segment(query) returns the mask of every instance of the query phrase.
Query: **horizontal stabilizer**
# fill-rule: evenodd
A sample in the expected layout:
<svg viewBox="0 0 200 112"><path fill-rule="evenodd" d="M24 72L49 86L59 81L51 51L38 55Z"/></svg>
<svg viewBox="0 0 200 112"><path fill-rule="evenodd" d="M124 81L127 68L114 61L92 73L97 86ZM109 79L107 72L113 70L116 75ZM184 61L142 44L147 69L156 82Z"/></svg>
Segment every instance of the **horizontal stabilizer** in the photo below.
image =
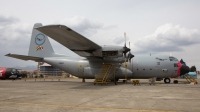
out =
<svg viewBox="0 0 200 112"><path fill-rule="evenodd" d="M21 55L15 54L9 54L11 53L4 55L6 56L19 59L27 61L28 60L32 60L38 62L43 62L43 58L36 57L30 56Z"/></svg>

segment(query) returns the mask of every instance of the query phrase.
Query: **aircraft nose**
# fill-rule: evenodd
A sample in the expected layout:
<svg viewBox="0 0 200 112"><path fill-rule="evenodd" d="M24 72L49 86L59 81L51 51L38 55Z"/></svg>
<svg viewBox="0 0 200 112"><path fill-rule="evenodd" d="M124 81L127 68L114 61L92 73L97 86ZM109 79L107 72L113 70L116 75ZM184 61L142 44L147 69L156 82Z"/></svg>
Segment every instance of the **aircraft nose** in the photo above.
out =
<svg viewBox="0 0 200 112"><path fill-rule="evenodd" d="M181 70L181 71L180 75L184 75L189 72L189 67L185 65L182 65Z"/></svg>

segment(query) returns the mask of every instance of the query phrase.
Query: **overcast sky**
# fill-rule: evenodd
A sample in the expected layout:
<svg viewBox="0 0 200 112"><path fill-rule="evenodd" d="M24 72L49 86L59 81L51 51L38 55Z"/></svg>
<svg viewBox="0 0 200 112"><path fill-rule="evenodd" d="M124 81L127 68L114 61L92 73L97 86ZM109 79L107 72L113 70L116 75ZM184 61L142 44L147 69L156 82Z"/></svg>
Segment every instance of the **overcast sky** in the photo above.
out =
<svg viewBox="0 0 200 112"><path fill-rule="evenodd" d="M124 45L124 32L126 32L127 38L127 43L131 41L131 52L137 56L137 54L162 54L171 55L179 59L183 59L189 66L195 65L199 71L200 67L200 25L200 0L83 0L29 0L0 0L0 67L6 67L36 65L37 63L30 61L24 61L3 56L8 53L27 55L30 42L31 33L34 23L42 23L43 25L56 24L63 24L73 29L99 45ZM78 56L53 40L50 40L55 52L73 56Z"/></svg>

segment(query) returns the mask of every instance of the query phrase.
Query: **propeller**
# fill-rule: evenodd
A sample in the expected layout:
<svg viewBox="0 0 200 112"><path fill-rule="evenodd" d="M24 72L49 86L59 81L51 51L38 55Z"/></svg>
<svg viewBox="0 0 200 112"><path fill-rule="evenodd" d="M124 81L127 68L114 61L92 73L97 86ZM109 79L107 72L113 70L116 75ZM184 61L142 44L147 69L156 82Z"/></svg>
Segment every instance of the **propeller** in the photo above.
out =
<svg viewBox="0 0 200 112"><path fill-rule="evenodd" d="M124 33L125 43L123 49L123 54L126 61L126 54L129 50L130 52L130 49L126 47L126 33Z"/></svg>
<svg viewBox="0 0 200 112"><path fill-rule="evenodd" d="M125 75L124 83L126 83L127 79L127 68L128 66L126 62L127 59L126 54L129 50L130 52L130 49L126 47L126 33L124 33L125 43L123 49L123 54L125 59L124 68L125 66L125 70L124 77Z"/></svg>
<svg viewBox="0 0 200 112"><path fill-rule="evenodd" d="M128 55L128 59L126 61L128 62L129 59L130 62L131 58L135 57L133 56L135 55L131 54L131 48ZM129 43L129 49L130 47L130 41Z"/></svg>
<svg viewBox="0 0 200 112"><path fill-rule="evenodd" d="M180 61L181 64L186 66L186 64L183 60L182 58Z"/></svg>

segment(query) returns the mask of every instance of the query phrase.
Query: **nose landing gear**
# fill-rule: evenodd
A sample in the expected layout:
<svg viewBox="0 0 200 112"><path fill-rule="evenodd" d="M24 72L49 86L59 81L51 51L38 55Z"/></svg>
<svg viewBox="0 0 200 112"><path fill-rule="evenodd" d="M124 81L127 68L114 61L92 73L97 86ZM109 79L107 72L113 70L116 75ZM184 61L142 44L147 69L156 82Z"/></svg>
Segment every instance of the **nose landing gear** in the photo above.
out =
<svg viewBox="0 0 200 112"><path fill-rule="evenodd" d="M170 84L171 80L170 78L166 78L165 77L164 82L168 84L169 82Z"/></svg>

